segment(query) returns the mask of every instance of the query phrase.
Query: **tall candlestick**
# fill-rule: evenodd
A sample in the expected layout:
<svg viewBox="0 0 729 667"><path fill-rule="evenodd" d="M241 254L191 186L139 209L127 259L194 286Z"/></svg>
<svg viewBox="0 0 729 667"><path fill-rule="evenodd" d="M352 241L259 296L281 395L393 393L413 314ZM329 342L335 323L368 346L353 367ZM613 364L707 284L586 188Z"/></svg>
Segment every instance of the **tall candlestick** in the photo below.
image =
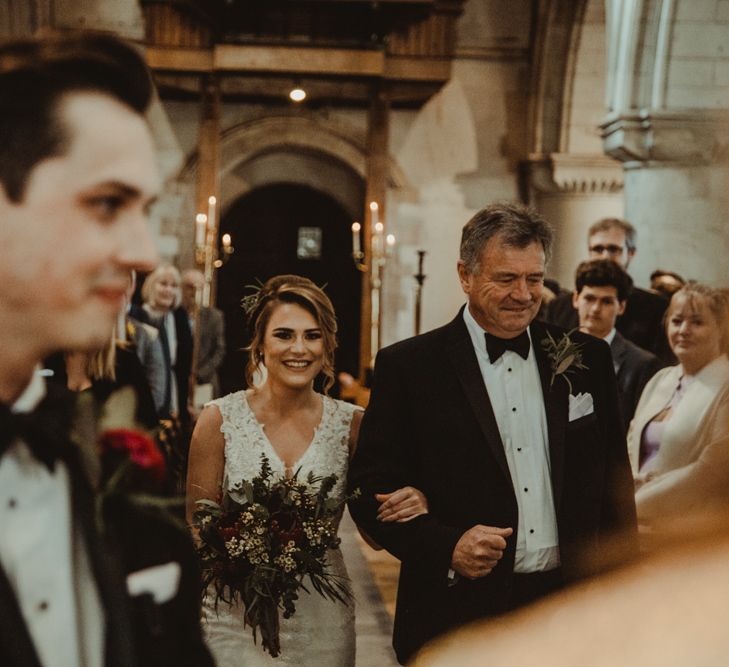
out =
<svg viewBox="0 0 729 667"><path fill-rule="evenodd" d="M198 213L196 216L196 220L195 243L197 247L201 247L205 245L206 240L206 236L207 216L203 213Z"/></svg>
<svg viewBox="0 0 729 667"><path fill-rule="evenodd" d="M381 221L374 224L375 235L373 240L375 245L375 254L380 258L384 252L384 225Z"/></svg>
<svg viewBox="0 0 729 667"><path fill-rule="evenodd" d="M353 254L355 258L360 256L361 252L360 237L361 224L358 222L354 222L351 227L352 235L352 244Z"/></svg>
<svg viewBox="0 0 729 667"><path fill-rule="evenodd" d="M216 209L216 205L217 201L215 196L210 196L208 199L208 221L209 229L214 233L216 222L215 213Z"/></svg>

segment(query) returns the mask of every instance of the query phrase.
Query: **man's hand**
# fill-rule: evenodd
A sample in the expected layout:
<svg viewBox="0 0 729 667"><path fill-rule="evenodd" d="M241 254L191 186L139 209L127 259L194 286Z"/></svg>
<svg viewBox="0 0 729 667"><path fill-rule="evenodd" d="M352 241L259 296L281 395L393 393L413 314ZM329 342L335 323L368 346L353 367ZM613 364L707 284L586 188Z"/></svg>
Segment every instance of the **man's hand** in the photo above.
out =
<svg viewBox="0 0 729 667"><path fill-rule="evenodd" d="M383 522L407 522L419 515L428 513L428 507L427 500L424 494L416 488L410 486L406 486L391 493L383 494L375 494L376 500L381 503L378 510L377 519Z"/></svg>
<svg viewBox="0 0 729 667"><path fill-rule="evenodd" d="M488 575L502 557L506 544L506 539L513 534L513 528L502 528L480 525L476 525L463 534L455 546L450 567L462 576L471 579L479 578Z"/></svg>

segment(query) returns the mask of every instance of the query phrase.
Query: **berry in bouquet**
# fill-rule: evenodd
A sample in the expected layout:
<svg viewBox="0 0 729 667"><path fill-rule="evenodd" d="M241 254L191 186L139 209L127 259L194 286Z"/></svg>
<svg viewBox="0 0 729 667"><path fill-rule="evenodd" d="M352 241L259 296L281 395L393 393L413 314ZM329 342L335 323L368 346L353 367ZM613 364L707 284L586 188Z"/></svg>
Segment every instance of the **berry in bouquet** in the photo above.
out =
<svg viewBox="0 0 729 667"><path fill-rule="evenodd" d="M241 602L244 607L244 621L252 630L254 641L260 631L262 647L274 657L280 654L279 630L281 613L287 619L295 613L299 589L310 592L309 587L332 602L345 602L351 595L347 580L330 572L327 563L328 552L339 548L340 541L337 535L337 523L346 499L340 501L329 496L337 480L336 474L318 478L311 473L303 480L298 479L298 472L291 477L275 477L265 454L261 459L261 471L255 478L238 483L216 503L205 499L197 501L192 523L198 538L197 546L202 568L203 595L215 595L215 604Z"/></svg>

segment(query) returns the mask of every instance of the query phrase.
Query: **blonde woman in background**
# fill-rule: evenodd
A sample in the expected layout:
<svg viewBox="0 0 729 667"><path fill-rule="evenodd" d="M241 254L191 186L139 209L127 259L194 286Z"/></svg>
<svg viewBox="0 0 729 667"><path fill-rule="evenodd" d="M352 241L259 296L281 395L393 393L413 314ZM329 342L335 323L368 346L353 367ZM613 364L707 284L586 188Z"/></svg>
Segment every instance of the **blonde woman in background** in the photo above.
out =
<svg viewBox="0 0 729 667"><path fill-rule="evenodd" d="M146 277L141 292L144 305L134 305L130 310L130 316L142 322L153 325L158 329L164 354L166 372L165 400L160 413L163 417L177 415L184 424L189 421L188 402L189 382L192 360L192 336L187 315L183 309L179 307L181 300L181 276L177 268L168 264L158 267Z"/></svg>
<svg viewBox="0 0 729 667"><path fill-rule="evenodd" d="M666 328L669 344L679 363L658 372L645 386L628 434L628 448L637 489L636 502L639 524L650 530L679 519L691 520L692 515L709 509L709 505L725 503L729 490L729 361L726 354L727 332L727 300L725 292L699 283L689 283L673 296L667 313Z"/></svg>

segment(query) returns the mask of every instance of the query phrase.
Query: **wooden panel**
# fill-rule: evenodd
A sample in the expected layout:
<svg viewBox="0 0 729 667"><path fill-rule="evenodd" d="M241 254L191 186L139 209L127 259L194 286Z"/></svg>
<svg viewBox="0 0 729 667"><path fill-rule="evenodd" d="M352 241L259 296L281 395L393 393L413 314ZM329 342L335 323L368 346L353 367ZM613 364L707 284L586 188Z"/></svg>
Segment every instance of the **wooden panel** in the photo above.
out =
<svg viewBox="0 0 729 667"><path fill-rule="evenodd" d="M408 27L404 30L392 33L389 37L387 47L388 54L397 55L448 57L452 55L455 44L455 24L458 14L454 12L439 12L431 15L425 19Z"/></svg>
<svg viewBox="0 0 729 667"><path fill-rule="evenodd" d="M212 42L212 31L208 25L185 9L184 5L175 5L160 3L144 3L143 10L146 27L146 37L148 45L163 46L197 48L209 46Z"/></svg>

